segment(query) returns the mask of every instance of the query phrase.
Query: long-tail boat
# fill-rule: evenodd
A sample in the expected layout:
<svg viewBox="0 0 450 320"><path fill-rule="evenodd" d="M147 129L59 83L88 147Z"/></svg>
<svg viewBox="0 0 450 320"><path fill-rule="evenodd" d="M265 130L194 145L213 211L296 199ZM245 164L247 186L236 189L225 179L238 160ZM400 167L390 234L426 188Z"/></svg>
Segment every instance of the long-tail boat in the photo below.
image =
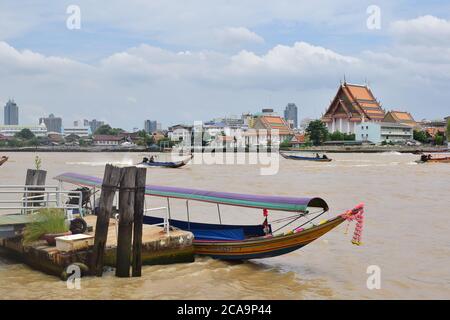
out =
<svg viewBox="0 0 450 320"><path fill-rule="evenodd" d="M420 164L423 163L450 163L450 157L432 157L429 155L422 155L420 159L415 162Z"/></svg>
<svg viewBox="0 0 450 320"><path fill-rule="evenodd" d="M239 194L235 193L209 191L165 186L147 185L144 192L147 196L167 198L169 221L170 226L193 232L195 253L225 260L241 260L274 257L299 249L315 240L347 220L356 220L357 224L352 242L360 245L364 209L362 204L331 219L317 222L318 218L330 209L327 204L322 198L301 198L281 196ZM240 207L263 209L263 223L250 225L236 225L222 224L220 205L234 206L238 211ZM190 210L189 201L207 202L216 204L219 221L218 224L194 222L190 220ZM102 188L102 179L73 173L65 173L55 177L57 181L96 188ZM182 199L186 201L186 220L175 220L170 217L170 199ZM144 224L156 224L163 223L164 219L159 217L144 215ZM275 216L279 211L291 213L288 217L281 217L268 221L268 210Z"/></svg>
<svg viewBox="0 0 450 320"><path fill-rule="evenodd" d="M2 165L7 161L8 161L9 158L6 156L2 156L0 159L0 167Z"/></svg>
<svg viewBox="0 0 450 320"><path fill-rule="evenodd" d="M174 168L178 168L184 166L189 163L189 162L193 157L193 155L190 156L190 157L184 160L175 162L154 162L156 161L151 162L146 158L143 159L145 160L138 164L139 166L152 167L157 167Z"/></svg>
<svg viewBox="0 0 450 320"><path fill-rule="evenodd" d="M308 157L304 156L288 155L281 152L280 151L281 156L286 159L295 160L301 160L312 161L325 162L329 162L333 160L325 156L325 158L323 157Z"/></svg>

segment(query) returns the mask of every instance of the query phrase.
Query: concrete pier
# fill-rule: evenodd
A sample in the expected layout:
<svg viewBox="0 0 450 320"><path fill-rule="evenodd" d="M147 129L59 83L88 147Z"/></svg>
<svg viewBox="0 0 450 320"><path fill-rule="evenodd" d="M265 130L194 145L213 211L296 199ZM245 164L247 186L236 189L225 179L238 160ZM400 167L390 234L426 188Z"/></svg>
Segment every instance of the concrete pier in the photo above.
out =
<svg viewBox="0 0 450 320"><path fill-rule="evenodd" d="M62 252L54 247L48 246L45 241L38 241L29 245L24 245L22 241L22 235L0 239L0 253L4 254L15 259L27 264L33 268L44 272L48 274L58 276L63 278L66 276L65 271L68 266L74 263L80 263L87 266L90 250L86 250L73 252ZM156 226L144 225L142 239L142 265L155 265L188 262L194 262L193 234L189 232L177 229L170 231L168 236L162 227ZM106 266L115 267L116 259L117 238L116 233L117 223L115 219L110 219L108 230L108 234L104 257L104 263ZM96 216L92 215L84 218L89 226L96 226ZM95 228L86 234L94 235Z"/></svg>

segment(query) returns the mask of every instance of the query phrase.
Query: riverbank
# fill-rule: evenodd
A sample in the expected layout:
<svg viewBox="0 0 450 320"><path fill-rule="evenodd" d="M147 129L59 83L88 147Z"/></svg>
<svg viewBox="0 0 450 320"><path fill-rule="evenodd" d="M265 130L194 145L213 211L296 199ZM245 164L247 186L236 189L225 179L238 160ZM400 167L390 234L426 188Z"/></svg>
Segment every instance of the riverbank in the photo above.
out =
<svg viewBox="0 0 450 320"><path fill-rule="evenodd" d="M147 147L143 146L127 147L122 147L118 146L114 147L94 146L81 147L79 146L39 146L35 147L1 147L0 152L141 152L150 151Z"/></svg>
<svg viewBox="0 0 450 320"><path fill-rule="evenodd" d="M438 146L316 146L318 147L295 148L291 148L281 149L281 151L312 152L346 153L377 153L388 152L411 153L419 152L428 153L432 153L449 152L450 149L446 146L436 147ZM43 146L37 147L30 147L10 148L6 147L0 148L0 152L98 152L159 152L143 146L129 147L109 147L91 146L87 147L71 146L53 146L51 147ZM236 149L233 151L224 149L223 152L243 152L241 150L237 151ZM192 148L190 152L198 152L197 148ZM207 151L212 152L206 148L203 148L203 152ZM170 150L159 151L162 152L170 152ZM263 151L270 152L270 148ZM248 148L244 152L250 152Z"/></svg>
<svg viewBox="0 0 450 320"><path fill-rule="evenodd" d="M446 146L439 147L433 146L316 146L318 147L296 148L291 148L287 151L310 152L317 152L340 153L380 153L387 152L410 153L420 152L425 153L434 153L449 152L449 148Z"/></svg>

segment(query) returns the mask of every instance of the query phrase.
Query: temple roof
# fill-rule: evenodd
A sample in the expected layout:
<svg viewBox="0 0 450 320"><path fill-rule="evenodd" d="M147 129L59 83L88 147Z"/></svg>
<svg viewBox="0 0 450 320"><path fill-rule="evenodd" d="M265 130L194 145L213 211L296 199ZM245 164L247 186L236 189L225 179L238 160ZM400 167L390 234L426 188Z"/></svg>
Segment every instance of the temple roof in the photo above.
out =
<svg viewBox="0 0 450 320"><path fill-rule="evenodd" d="M383 121L388 122L395 122L405 124L411 126L417 126L417 123L409 112L399 111L389 111L386 115Z"/></svg>
<svg viewBox="0 0 450 320"><path fill-rule="evenodd" d="M326 112L323 118L325 120L331 120L335 115L339 114L352 119L352 120L356 120L364 118L367 120L376 120L380 121L384 119L385 113L376 99L368 86L364 85L351 84L344 82L346 83L341 84L335 97Z"/></svg>
<svg viewBox="0 0 450 320"><path fill-rule="evenodd" d="M263 127L269 131L274 129L278 129L279 131L279 135L292 135L293 131L289 128L289 126L284 119L279 116L261 116L256 119L258 120Z"/></svg>

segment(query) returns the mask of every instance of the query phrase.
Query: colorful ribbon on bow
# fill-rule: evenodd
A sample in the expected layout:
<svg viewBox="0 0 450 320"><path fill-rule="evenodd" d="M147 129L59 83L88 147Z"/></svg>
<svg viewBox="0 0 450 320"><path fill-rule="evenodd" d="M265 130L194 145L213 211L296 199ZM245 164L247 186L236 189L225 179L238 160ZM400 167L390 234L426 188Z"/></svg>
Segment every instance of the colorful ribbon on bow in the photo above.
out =
<svg viewBox="0 0 450 320"><path fill-rule="evenodd" d="M356 245L360 245L362 244L361 240L364 222L364 204L360 204L353 209L346 212L341 215L341 217L348 221L349 225L351 221L355 220L356 224L352 240L352 243ZM347 231L348 229L348 224L347 226Z"/></svg>

